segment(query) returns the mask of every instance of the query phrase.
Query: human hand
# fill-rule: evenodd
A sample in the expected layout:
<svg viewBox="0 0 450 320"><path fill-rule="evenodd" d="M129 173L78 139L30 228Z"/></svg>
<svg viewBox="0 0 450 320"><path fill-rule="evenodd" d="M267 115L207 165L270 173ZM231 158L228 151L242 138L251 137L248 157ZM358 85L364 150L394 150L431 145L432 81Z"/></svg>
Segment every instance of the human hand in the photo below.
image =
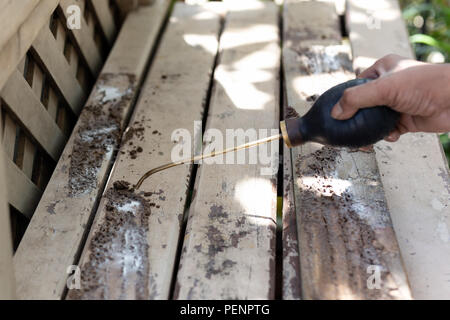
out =
<svg viewBox="0 0 450 320"><path fill-rule="evenodd" d="M409 132L445 132L450 131L450 64L437 65L420 62L392 54L386 56L379 60L372 66L360 74L359 78L376 79L368 83L345 90L343 96L333 109L331 115L338 120L350 119L359 109L381 105L385 105L401 113L397 127L385 140L393 142L399 139L400 135Z"/></svg>

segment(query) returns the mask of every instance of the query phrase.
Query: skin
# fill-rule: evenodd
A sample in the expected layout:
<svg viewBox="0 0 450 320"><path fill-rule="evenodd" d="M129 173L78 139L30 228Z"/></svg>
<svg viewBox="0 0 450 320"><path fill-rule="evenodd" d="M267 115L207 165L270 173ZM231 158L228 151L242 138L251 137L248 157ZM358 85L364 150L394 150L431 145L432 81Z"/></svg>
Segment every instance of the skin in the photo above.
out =
<svg viewBox="0 0 450 320"><path fill-rule="evenodd" d="M397 127L385 140L392 142L397 141L401 135L410 132L445 132L450 131L450 64L437 65L416 61L392 54L384 57L360 74L358 78L369 78L374 80L366 84L347 89L338 103L333 107L331 115L336 119L341 120L349 119L360 109L380 105L386 105L402 114Z"/></svg>

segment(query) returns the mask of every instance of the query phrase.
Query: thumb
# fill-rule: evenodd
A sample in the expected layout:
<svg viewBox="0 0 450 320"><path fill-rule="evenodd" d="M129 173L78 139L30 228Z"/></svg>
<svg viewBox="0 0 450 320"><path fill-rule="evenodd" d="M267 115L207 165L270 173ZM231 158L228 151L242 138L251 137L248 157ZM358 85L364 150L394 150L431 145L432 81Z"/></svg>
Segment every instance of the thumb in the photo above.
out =
<svg viewBox="0 0 450 320"><path fill-rule="evenodd" d="M365 84L346 89L338 103L333 108L331 114L332 117L338 120L343 120L351 118L358 110L358 109L376 106L385 104L387 94L384 89L386 86L383 77Z"/></svg>

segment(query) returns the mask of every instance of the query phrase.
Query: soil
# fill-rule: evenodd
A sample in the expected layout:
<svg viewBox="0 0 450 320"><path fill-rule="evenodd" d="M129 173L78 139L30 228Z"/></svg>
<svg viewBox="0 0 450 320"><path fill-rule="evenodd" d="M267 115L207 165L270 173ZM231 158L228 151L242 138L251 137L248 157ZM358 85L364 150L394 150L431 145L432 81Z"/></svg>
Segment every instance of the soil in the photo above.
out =
<svg viewBox="0 0 450 320"><path fill-rule="evenodd" d="M103 74L96 85L96 89L100 94L92 100L90 104L86 105L78 121L77 131L74 140L69 171L69 196L74 197L89 193L97 187L98 180L97 175L105 159L106 154L113 151L118 148L119 143L122 132L122 126L124 114L124 109L130 102L133 98L135 92L136 78L132 75ZM100 91L101 86L114 89L114 94L120 93L120 88L123 88L120 96L115 96L109 99L107 96L107 91Z"/></svg>
<svg viewBox="0 0 450 320"><path fill-rule="evenodd" d="M110 189L105 193L106 203L104 213L104 217L89 242L89 259L81 268L81 290L70 290L68 298L73 299L123 299L127 298L140 299L147 299L149 294L148 289L148 245L147 241L148 227L148 220L151 213L151 204L143 197L143 193L136 194L130 183L123 181L116 181ZM130 291L135 295L130 297Z"/></svg>
<svg viewBox="0 0 450 320"><path fill-rule="evenodd" d="M354 197L350 187L343 188L336 180L339 149L330 147L324 147L314 153L299 157L295 164L296 176L301 177L309 177L309 181L302 179L298 200L301 205L301 225L299 231L303 234L304 244L300 246L304 250L301 262L306 276L311 275L311 280L322 278L321 282L326 283L330 288L339 286L341 281L351 275L346 284L354 293L364 291L365 298L392 298L386 288L379 290L370 290L366 288L367 275L365 271L371 265L383 266L384 247L378 243L374 228L361 218L358 207L359 203ZM349 265L343 270L335 267L339 260ZM388 283L387 277L391 274L385 270L382 274L382 283ZM318 256L315 248L328 248ZM319 266L315 265L316 258L323 262ZM329 289L330 298L333 294L331 289ZM312 277L312 273L317 275Z"/></svg>

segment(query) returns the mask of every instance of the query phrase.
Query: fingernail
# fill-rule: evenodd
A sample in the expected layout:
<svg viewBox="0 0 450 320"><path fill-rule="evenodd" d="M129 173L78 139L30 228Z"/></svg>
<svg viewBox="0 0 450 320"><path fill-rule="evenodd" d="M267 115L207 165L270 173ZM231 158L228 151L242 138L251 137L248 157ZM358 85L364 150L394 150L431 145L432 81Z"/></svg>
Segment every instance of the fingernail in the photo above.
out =
<svg viewBox="0 0 450 320"><path fill-rule="evenodd" d="M343 111L341 105L338 103L337 103L332 110L331 115L334 118L338 120L339 120L341 115L343 114Z"/></svg>

